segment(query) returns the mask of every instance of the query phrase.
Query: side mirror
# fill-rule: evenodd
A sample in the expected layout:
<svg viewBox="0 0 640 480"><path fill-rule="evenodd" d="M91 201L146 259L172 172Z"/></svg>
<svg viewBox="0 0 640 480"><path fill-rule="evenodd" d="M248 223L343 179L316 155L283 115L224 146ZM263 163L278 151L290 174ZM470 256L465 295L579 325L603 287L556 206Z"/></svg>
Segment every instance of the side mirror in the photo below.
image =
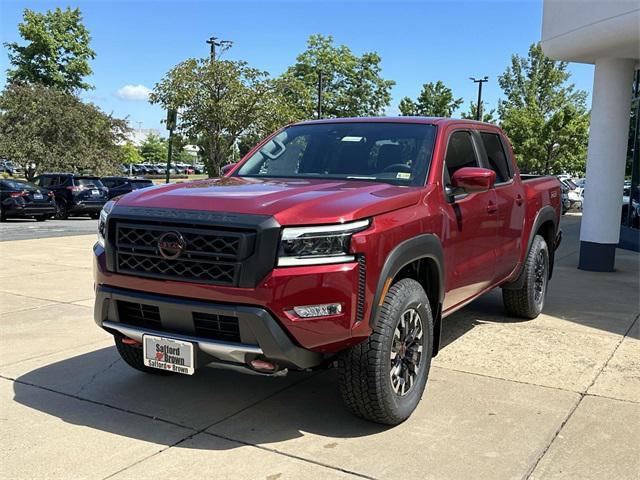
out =
<svg viewBox="0 0 640 480"><path fill-rule="evenodd" d="M473 193L486 191L492 188L495 184L496 174L493 170L475 167L463 167L455 172L450 180L455 190L460 190L465 193Z"/></svg>
<svg viewBox="0 0 640 480"><path fill-rule="evenodd" d="M224 176L230 171L237 165L237 161L236 163L233 163L227 164L221 167L220 172L221 175Z"/></svg>

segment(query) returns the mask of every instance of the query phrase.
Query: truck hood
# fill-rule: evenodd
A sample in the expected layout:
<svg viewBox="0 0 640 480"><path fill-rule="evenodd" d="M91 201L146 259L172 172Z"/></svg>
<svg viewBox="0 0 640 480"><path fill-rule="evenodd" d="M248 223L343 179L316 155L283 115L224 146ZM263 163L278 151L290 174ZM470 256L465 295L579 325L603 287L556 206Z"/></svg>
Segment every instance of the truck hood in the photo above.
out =
<svg viewBox="0 0 640 480"><path fill-rule="evenodd" d="M381 214L418 203L420 195L417 187L406 187L366 181L298 179L260 179L241 177L225 177L221 178L165 185L135 191L121 198L117 204L125 206L198 210L231 213L266 215L273 216L282 225L333 223L348 221Z"/></svg>

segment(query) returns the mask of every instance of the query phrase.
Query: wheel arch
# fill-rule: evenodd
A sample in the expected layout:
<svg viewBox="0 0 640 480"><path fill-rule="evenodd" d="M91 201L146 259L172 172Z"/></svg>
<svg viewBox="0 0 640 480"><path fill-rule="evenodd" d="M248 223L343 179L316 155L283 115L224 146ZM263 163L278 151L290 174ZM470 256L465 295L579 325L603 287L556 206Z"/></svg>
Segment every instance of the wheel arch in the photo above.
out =
<svg viewBox="0 0 640 480"><path fill-rule="evenodd" d="M376 326L378 312L390 287L403 278L412 278L421 284L428 296L434 323L434 332L433 357L437 354L439 349L441 325L441 313L445 287L444 254L440 240L435 234L425 234L404 241L394 248L388 256L381 270L376 289L369 319L369 323L372 329Z"/></svg>
<svg viewBox="0 0 640 480"><path fill-rule="evenodd" d="M514 281L503 284L501 288L512 289L517 289L521 288L524 282L524 269L525 261L529 254L534 239L536 235L541 235L547 244L549 255L549 279L551 279L553 270L555 251L554 247L556 234L558 228L555 210L550 205L545 206L537 213L529 233L524 259L522 263L517 277Z"/></svg>

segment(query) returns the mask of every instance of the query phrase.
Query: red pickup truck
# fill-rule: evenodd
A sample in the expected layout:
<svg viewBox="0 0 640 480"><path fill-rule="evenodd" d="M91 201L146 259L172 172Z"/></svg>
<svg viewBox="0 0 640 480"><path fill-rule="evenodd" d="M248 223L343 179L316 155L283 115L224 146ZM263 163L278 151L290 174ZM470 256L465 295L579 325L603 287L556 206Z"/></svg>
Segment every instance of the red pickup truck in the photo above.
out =
<svg viewBox="0 0 640 480"><path fill-rule="evenodd" d="M553 176L521 181L509 142L501 130L490 124L464 120L404 117L310 121L285 127L261 143L222 178L159 186L133 192L107 204L101 214L95 254L95 322L113 335L121 358L138 370L155 374L193 373L202 366L218 364L266 375L283 375L288 369L305 370L338 366L340 390L350 411L374 422L396 424L406 419L417 406L426 385L431 359L438 351L445 317L494 287L501 287L507 314L534 319L542 310L559 240L561 185Z"/></svg>

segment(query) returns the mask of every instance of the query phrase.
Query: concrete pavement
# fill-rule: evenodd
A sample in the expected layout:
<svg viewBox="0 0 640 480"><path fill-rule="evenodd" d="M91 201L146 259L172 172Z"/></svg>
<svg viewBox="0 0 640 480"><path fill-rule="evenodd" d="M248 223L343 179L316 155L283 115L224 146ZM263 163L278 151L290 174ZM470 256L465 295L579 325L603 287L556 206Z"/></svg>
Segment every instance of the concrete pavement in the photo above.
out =
<svg viewBox="0 0 640 480"><path fill-rule="evenodd" d="M7 241L66 236L94 234L97 230L98 220L94 220L85 215L81 217L72 217L66 220L59 220L51 219L44 222L37 222L32 219L10 218L0 224L0 242Z"/></svg>
<svg viewBox="0 0 640 480"><path fill-rule="evenodd" d="M0 412L2 431L0 478L61 478L163 479L185 477L268 479L323 478L600 478L637 479L640 471L640 348L639 261L637 253L618 251L617 273L603 274L576 270L579 218L564 218L565 241L561 247L544 314L530 322L505 317L499 292L493 292L445 320L444 349L434 361L426 392L416 413L402 425L388 429L350 416L340 404L334 371L291 374L284 378L264 378L208 368L191 377L158 378L133 371L120 360L108 335L97 328L92 320L91 235L0 243Z"/></svg>

